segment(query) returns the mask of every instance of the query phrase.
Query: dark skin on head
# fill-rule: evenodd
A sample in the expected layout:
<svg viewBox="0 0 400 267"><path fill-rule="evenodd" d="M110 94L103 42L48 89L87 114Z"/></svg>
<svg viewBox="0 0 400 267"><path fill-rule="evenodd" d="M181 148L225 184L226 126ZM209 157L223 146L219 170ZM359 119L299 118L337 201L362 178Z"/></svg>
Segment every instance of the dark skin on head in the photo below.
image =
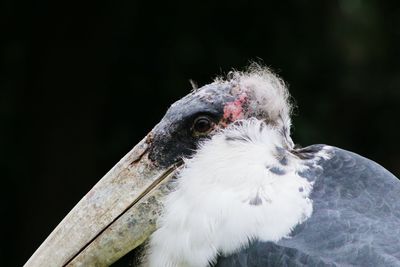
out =
<svg viewBox="0 0 400 267"><path fill-rule="evenodd" d="M190 156L196 148L198 140L207 136L213 130L222 127L222 120L224 113L224 104L234 100L234 96L230 95L230 88L212 85L208 85L201 89L190 94L178 101L169 109L164 117L161 121L153 130L153 142L149 152L149 158L161 166L165 167L184 157ZM213 129L205 129L201 132L199 123L207 121Z"/></svg>

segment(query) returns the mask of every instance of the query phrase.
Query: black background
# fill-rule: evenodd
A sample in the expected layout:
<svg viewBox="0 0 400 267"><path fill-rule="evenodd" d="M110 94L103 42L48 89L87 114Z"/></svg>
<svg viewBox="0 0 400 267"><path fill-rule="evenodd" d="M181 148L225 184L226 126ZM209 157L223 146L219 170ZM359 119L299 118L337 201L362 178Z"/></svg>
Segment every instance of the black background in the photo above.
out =
<svg viewBox="0 0 400 267"><path fill-rule="evenodd" d="M399 127L400 73L400 5L397 1L361 0L319 1L237 1L162 2L129 0L104 2L94 1L42 1L30 2L3 0L0 4L0 90L1 242L1 266L21 266L63 217L91 187L106 172L159 121L170 104L190 91L189 79L193 79L202 85L233 68L242 69L252 60L262 62L273 69L287 81L298 107L295 114L293 135L296 143L303 144L326 143L357 152L382 164L398 176L400 175L400 145L397 140Z"/></svg>

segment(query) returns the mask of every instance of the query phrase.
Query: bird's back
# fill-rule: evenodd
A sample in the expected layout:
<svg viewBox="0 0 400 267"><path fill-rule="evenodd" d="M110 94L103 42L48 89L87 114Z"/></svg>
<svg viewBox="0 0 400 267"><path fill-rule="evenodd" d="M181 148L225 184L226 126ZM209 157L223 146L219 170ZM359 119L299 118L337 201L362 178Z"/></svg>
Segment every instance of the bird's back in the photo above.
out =
<svg viewBox="0 0 400 267"><path fill-rule="evenodd" d="M311 217L293 230L290 238L283 239L276 243L255 241L247 248L233 255L219 257L216 266L312 266L400 266L400 181L380 165L372 161L351 152L336 148L330 148L330 159L322 159L318 164L323 168L313 168L301 174L308 179L315 181L311 197L313 204L313 213ZM301 150L300 152L309 155L319 150L322 146L316 145Z"/></svg>

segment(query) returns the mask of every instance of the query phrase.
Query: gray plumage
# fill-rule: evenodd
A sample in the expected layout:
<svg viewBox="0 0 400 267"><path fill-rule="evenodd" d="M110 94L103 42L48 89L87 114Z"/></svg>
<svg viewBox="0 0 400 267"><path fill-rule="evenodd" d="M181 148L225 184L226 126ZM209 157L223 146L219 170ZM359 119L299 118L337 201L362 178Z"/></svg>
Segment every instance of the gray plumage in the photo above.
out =
<svg viewBox="0 0 400 267"><path fill-rule="evenodd" d="M312 168L308 171L301 174L308 179L315 182L311 196L313 203L313 213L311 217L293 230L291 236L276 243L255 241L247 248L232 255L220 256L215 266L222 267L299 266L400 266L400 181L388 171L378 164L354 153L337 148L333 148L331 158L327 160L322 160L318 163L322 168ZM298 151L298 153L305 158L309 158L317 151L321 149L322 145L315 145Z"/></svg>

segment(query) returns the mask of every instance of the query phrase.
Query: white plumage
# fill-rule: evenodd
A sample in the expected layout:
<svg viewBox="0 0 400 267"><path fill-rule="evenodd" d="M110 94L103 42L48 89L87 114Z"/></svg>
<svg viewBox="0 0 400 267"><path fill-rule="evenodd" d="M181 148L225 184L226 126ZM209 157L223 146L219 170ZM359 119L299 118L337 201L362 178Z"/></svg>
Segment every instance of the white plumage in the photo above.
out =
<svg viewBox="0 0 400 267"><path fill-rule="evenodd" d="M303 171L308 167L295 156L286 151L287 163L284 167L284 175L274 173L269 170L279 165L278 158L286 141L277 127L268 125L256 119L251 119L238 122L214 135L211 139L203 143L193 158L185 160L185 167L179 174L176 191L170 194L165 203L165 211L159 222L159 229L152 235L148 260L150 266L208 266L220 254L228 254L243 248L250 240L277 241L288 236L294 227L308 218L312 212L312 202L308 197L313 185L297 173ZM322 151L315 161L326 155Z"/></svg>

